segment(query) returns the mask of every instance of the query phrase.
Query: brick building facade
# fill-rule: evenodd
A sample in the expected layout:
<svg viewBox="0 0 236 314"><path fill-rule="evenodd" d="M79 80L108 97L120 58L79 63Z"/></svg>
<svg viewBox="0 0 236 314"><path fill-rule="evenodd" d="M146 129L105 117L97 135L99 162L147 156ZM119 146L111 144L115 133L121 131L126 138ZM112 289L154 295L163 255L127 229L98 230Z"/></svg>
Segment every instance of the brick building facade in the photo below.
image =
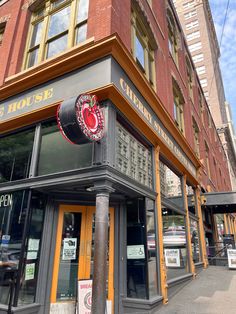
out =
<svg viewBox="0 0 236 314"><path fill-rule="evenodd" d="M0 307L4 313L11 294L13 308L22 313L73 313L77 297L77 280L89 286L93 285L93 313L103 313L105 305L111 313L127 313L152 311L162 302L166 302L179 284L194 277L200 268L207 266L207 254L205 245L204 224L208 227L209 238L213 238L214 221L202 214L200 192L231 190L229 175L224 151L201 87L172 3L163 0L159 1L124 0L121 5L119 0L86 0L24 1L9 0L0 2L1 56L0 73L0 175L1 265L8 268L15 276L14 294L10 288L5 271L0 282ZM88 138L84 145L74 145L65 140L58 130L56 118L59 106L81 103L81 94L95 94L99 100L105 123L104 137L97 143ZM89 118L83 113L82 119L85 127L93 130L97 127L88 104L84 101ZM86 96L92 104L94 98ZM170 186L178 187L176 192ZM109 254L105 251L109 245ZM87 305L91 306L90 297Z"/></svg>

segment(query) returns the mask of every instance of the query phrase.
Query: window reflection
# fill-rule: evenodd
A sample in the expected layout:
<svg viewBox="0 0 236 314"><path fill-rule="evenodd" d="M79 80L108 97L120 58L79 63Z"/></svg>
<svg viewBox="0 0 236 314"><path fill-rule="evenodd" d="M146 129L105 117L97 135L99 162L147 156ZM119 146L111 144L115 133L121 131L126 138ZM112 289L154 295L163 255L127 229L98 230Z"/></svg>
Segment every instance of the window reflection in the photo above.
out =
<svg viewBox="0 0 236 314"><path fill-rule="evenodd" d="M153 201L153 208L148 210L146 210L146 222L147 242L148 262L148 273L149 295L149 299L156 296L157 294L157 269L156 258L157 250L156 243L155 224L154 203Z"/></svg>
<svg viewBox="0 0 236 314"><path fill-rule="evenodd" d="M198 221L194 220L195 219L190 219L190 223L191 241L192 255L194 263L197 263L201 261L200 251L199 240Z"/></svg>
<svg viewBox="0 0 236 314"><path fill-rule="evenodd" d="M91 166L92 162L92 143L85 144L81 145L74 145L68 142L60 133L56 122L52 121L53 122L48 122L42 125L42 133L41 146L39 156L38 175L42 175L50 173L60 172L73 169L77 169L85 167Z"/></svg>
<svg viewBox="0 0 236 314"><path fill-rule="evenodd" d="M77 37L76 42L79 43L80 43L86 40L87 32L87 24L85 24L77 28Z"/></svg>
<svg viewBox="0 0 236 314"><path fill-rule="evenodd" d="M32 15L30 37L28 41L27 54L25 63L25 67L28 68L46 59L54 56L64 51L72 46L85 41L87 37L87 24L89 4L89 0L77 0L73 1L61 0L47 0L35 5L35 10ZM72 9L77 11L71 14ZM73 15L74 21L70 21ZM72 40L68 40L69 37Z"/></svg>
<svg viewBox="0 0 236 314"><path fill-rule="evenodd" d="M157 295L157 276L156 253L155 223L154 207L148 209L145 213L145 203L143 199L137 199L127 202L127 297L131 298L146 299L150 299Z"/></svg>
<svg viewBox="0 0 236 314"><path fill-rule="evenodd" d="M1 195L1 199L0 208L0 276L0 303L7 304L9 299L10 285L10 281L13 276L13 271L16 271L18 269L20 254L22 243L23 230L24 228L26 213L28 197L28 191L20 191L16 192L8 193Z"/></svg>
<svg viewBox="0 0 236 314"><path fill-rule="evenodd" d="M50 41L48 45L48 49L47 56L48 58L52 57L57 54L65 50L65 49L67 45L67 40L68 36L66 35L63 36L53 41Z"/></svg>
<svg viewBox="0 0 236 314"><path fill-rule="evenodd" d="M137 36L135 37L136 53L136 57L139 62L143 68L145 68L144 53L145 53L144 50L144 46L143 48L142 44Z"/></svg>
<svg viewBox="0 0 236 314"><path fill-rule="evenodd" d="M58 34L62 33L67 30L68 30L70 18L70 7L65 7L65 8L56 13L52 15L50 20L48 34L48 38L50 38Z"/></svg>
<svg viewBox="0 0 236 314"><path fill-rule="evenodd" d="M179 200L182 199L182 194L181 180L179 176L172 171L167 165L160 161L160 174L161 188L161 192L162 196L163 196L170 199L171 198L179 196L181 196L181 198L179 198Z"/></svg>
<svg viewBox="0 0 236 314"><path fill-rule="evenodd" d="M89 1L87 0L80 0L79 3L78 7L78 11L77 22L80 23L87 19L88 17L88 13Z"/></svg>
<svg viewBox="0 0 236 314"><path fill-rule="evenodd" d="M185 216L178 213L178 212L164 206L162 208L163 230L163 239L165 259L166 266L167 272L167 278L168 280L184 275L188 271L187 254L186 227L185 229Z"/></svg>
<svg viewBox="0 0 236 314"><path fill-rule="evenodd" d="M34 303L35 301L36 288L38 275L38 271L40 258L40 250L42 233L43 229L44 213L46 204L46 200L43 195L38 193L33 193L31 201L31 218L28 237L27 244L27 250L23 276L22 276L21 280L20 291L18 301L18 305L29 304Z"/></svg>
<svg viewBox="0 0 236 314"><path fill-rule="evenodd" d="M0 183L2 182L18 180L26 178L28 176L31 158L31 154L33 146L34 134L34 129L25 131L15 134L9 135L0 139Z"/></svg>

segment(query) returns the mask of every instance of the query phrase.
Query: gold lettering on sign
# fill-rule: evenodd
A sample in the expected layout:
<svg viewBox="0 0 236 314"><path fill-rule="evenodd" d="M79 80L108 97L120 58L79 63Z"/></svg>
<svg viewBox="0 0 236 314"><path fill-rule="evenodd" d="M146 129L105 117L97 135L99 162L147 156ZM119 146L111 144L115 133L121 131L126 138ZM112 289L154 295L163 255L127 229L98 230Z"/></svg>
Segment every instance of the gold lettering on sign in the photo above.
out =
<svg viewBox="0 0 236 314"><path fill-rule="evenodd" d="M28 96L24 98L19 100L20 101L14 102L12 103L7 106L7 112L5 113L9 114L15 112L17 112L25 108L25 107L29 107L39 103L43 101L47 100L53 97L53 88L49 88L51 89L47 89L41 92L39 92L31 96ZM4 107L0 107L0 117L4 115Z"/></svg>
<svg viewBox="0 0 236 314"><path fill-rule="evenodd" d="M127 84L123 78L120 78L120 84L121 88L123 91L131 101L132 103L151 125L152 127L156 132L158 136L162 139L172 152L187 169L196 177L196 169L192 164L185 156L183 153L169 135L165 131L165 129L161 126L156 118L152 114L145 106L135 94L131 87Z"/></svg>

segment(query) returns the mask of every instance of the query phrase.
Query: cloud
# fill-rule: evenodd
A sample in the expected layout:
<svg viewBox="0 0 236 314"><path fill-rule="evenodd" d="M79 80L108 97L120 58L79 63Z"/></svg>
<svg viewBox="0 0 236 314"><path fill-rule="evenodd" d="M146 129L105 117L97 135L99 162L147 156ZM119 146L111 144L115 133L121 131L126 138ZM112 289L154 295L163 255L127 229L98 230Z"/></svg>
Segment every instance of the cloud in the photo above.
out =
<svg viewBox="0 0 236 314"><path fill-rule="evenodd" d="M225 89L226 99L230 102L233 116L234 124L236 127L236 62L236 5L235 1L231 1L229 6L225 25L222 40L220 49L221 51L220 65ZM210 4L219 43L222 35L223 26L228 0L210 0Z"/></svg>

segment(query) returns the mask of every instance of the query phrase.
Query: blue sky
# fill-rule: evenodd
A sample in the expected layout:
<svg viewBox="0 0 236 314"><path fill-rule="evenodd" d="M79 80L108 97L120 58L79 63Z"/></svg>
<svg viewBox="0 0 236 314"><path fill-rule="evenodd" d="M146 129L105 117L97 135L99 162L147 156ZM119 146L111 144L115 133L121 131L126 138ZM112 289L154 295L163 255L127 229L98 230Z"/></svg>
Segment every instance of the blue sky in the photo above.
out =
<svg viewBox="0 0 236 314"><path fill-rule="evenodd" d="M229 6L226 22L224 30L223 37L221 45L221 54L220 63L224 85L226 99L231 105L232 114L233 116L234 126L236 129L236 0L231 0ZM217 35L219 43L221 37L222 31L228 0L209 0Z"/></svg>

